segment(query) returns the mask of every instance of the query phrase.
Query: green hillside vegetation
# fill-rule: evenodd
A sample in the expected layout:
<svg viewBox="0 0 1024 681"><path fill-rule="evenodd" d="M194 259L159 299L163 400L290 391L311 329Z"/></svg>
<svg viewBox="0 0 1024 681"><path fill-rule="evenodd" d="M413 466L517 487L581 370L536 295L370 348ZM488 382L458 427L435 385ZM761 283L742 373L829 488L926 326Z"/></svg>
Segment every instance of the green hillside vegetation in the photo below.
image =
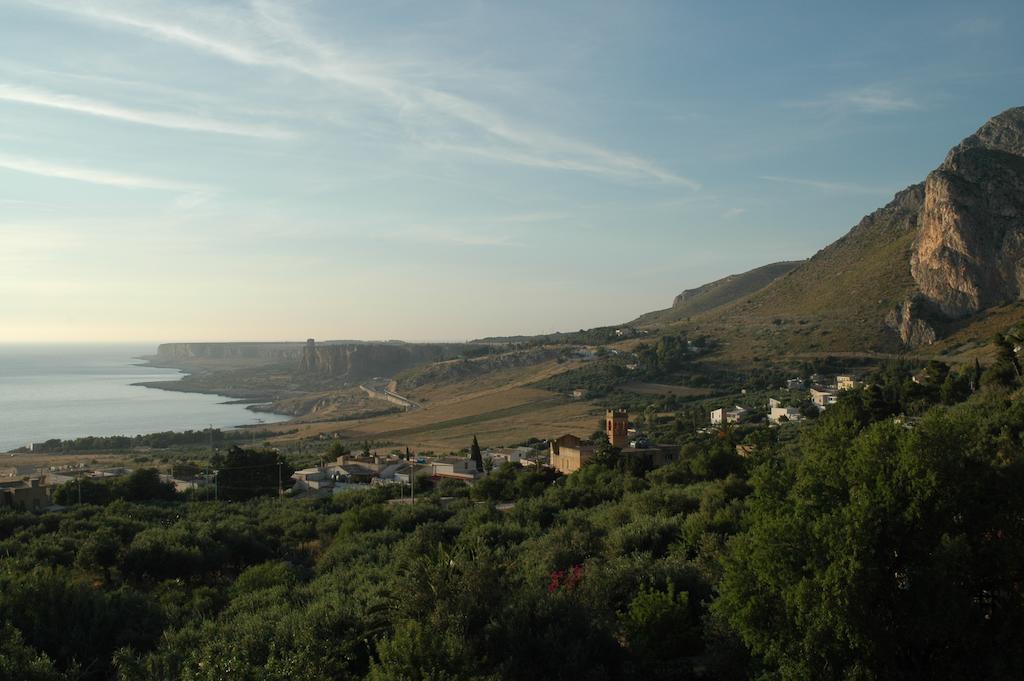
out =
<svg viewBox="0 0 1024 681"><path fill-rule="evenodd" d="M1015 331L994 339L994 362L983 371L930 364L917 384L904 363L889 364L866 391L847 392L817 420L770 430L754 424L703 434L683 410L668 420L646 415L656 440L682 445L680 461L650 472L603 442L594 461L570 477L506 464L477 486L422 480L417 504L388 504L389 487L304 502L276 496L198 501L171 500L150 474L127 492L46 515L0 510L0 678L78 681L174 679L347 680L719 679L782 678L803 681L1017 678L1023 649L1024 603L1017 572L1024 559L1020 520L1024 515L1024 405ZM274 481L253 480L251 488L265 494ZM746 458L735 451L740 442L754 447Z"/></svg>
<svg viewBox="0 0 1024 681"><path fill-rule="evenodd" d="M653 325L682 320L723 306L755 293L777 279L798 267L802 261L791 261L768 264L740 274L731 275L696 288L685 291L679 295L671 308L645 314L635 320L632 324L641 325Z"/></svg>

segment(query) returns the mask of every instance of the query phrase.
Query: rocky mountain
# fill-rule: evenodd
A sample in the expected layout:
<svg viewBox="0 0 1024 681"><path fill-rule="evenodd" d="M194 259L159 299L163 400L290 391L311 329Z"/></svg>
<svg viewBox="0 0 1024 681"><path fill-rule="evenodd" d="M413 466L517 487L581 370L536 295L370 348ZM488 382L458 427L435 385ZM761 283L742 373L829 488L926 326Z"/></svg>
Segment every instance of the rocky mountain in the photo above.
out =
<svg viewBox="0 0 1024 681"><path fill-rule="evenodd" d="M1024 110L1024 106L1000 113L950 151L941 165L922 182L897 193L891 202L862 219L849 233L761 288L696 313L695 322L708 331L735 338L767 352L894 350L931 344L950 328L984 311L1024 298ZM682 317L669 313L730 281L730 277L678 296L672 309L643 316L637 321L651 323Z"/></svg>
<svg viewBox="0 0 1024 681"><path fill-rule="evenodd" d="M1009 110L990 120L973 135L951 150L940 167L930 173L925 182L925 199L910 265L911 273L923 299L948 318L961 318L988 308L1020 299L1024 280L1024 111L1023 107Z"/></svg>

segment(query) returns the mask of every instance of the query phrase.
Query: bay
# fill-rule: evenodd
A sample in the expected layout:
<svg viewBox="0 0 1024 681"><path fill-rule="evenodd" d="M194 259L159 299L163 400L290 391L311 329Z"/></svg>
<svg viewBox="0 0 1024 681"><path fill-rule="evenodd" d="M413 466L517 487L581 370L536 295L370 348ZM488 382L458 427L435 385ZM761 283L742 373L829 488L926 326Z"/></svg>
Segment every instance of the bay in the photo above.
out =
<svg viewBox="0 0 1024 681"><path fill-rule="evenodd" d="M85 436L132 435L166 431L199 430L209 427L224 428L287 420L287 416L251 411L241 404L225 404L229 397L168 391L131 385L143 381L173 380L185 375L177 370L146 366L138 357L155 353L155 347L143 345L0 345L0 452L53 438L66 439Z"/></svg>

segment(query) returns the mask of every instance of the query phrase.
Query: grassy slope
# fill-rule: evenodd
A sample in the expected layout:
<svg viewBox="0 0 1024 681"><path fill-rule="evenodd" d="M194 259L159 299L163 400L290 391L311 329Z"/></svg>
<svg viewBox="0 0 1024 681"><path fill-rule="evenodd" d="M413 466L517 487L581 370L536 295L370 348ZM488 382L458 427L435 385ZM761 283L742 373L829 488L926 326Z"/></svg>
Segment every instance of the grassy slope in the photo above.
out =
<svg viewBox="0 0 1024 681"><path fill-rule="evenodd" d="M679 301L670 308L645 314L635 320L633 324L644 326L668 323L682 320L723 306L752 294L763 288L775 280L798 267L802 261L790 261L769 264L740 274L732 275L684 292L685 300Z"/></svg>
<svg viewBox="0 0 1024 681"><path fill-rule="evenodd" d="M896 201L866 217L848 234L824 249L798 267L751 295L693 318L690 323L679 325L690 332L708 334L723 341L722 360L748 361L754 358L793 354L901 350L896 336L884 323L885 315L912 291L913 283L909 269L910 250L916 231L916 207Z"/></svg>

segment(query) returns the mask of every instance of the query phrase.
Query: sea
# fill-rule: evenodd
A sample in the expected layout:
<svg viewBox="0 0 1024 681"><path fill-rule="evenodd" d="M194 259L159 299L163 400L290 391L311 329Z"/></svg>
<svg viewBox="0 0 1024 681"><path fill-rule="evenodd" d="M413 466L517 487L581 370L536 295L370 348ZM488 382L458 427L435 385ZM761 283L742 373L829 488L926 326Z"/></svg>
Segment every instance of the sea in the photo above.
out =
<svg viewBox="0 0 1024 681"><path fill-rule="evenodd" d="M243 404L230 404L230 397L170 391L133 385L138 382L179 379L185 374L177 370L146 366L142 356L154 354L156 347L140 345L36 345L0 344L0 452L55 438L67 439L84 436L132 435L166 431L201 430L209 427L224 428L283 421L287 416L251 411Z"/></svg>

